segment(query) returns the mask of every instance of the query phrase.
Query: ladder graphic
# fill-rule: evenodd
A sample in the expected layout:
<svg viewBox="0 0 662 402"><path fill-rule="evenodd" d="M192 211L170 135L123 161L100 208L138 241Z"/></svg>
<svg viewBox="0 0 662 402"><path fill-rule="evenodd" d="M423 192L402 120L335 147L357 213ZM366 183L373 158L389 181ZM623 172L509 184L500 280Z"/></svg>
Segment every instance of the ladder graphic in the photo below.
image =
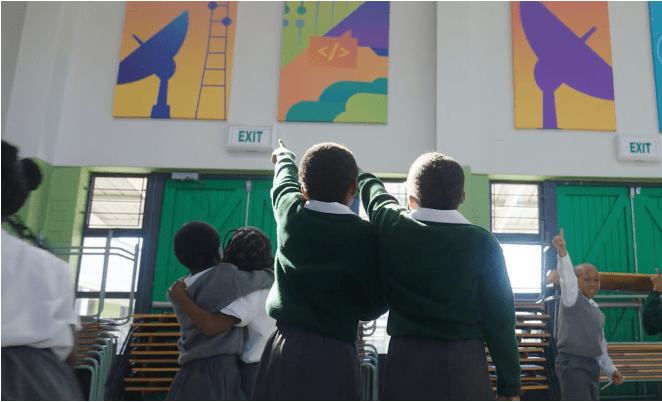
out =
<svg viewBox="0 0 662 402"><path fill-rule="evenodd" d="M210 15L207 46L200 86L194 118L198 119L202 94L204 88L222 88L222 98L223 108L221 120L227 120L227 104L226 100L227 96L227 60L226 56L227 48L227 44L228 28L233 22L229 15L230 1L220 2L212 1L207 4L210 11ZM209 83L205 83L205 75L211 71L222 71L222 84ZM222 51L210 51L211 44L213 39L222 39ZM208 63L211 55L220 55L223 61L220 66L215 65L209 66ZM218 9L216 19L214 19L214 11ZM222 19L218 14L224 15Z"/></svg>

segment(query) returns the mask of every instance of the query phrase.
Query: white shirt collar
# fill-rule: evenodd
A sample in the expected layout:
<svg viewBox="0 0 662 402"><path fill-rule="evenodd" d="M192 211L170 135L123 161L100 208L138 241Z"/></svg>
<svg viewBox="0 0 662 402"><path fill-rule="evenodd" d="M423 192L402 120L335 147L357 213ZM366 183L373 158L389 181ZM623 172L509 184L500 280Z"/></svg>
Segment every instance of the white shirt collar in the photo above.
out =
<svg viewBox="0 0 662 402"><path fill-rule="evenodd" d="M410 216L414 219L420 221L425 221L442 223L463 224L471 224L458 210L440 210L420 207L411 212Z"/></svg>
<svg viewBox="0 0 662 402"><path fill-rule="evenodd" d="M331 214L356 215L348 206L335 202L328 203L315 200L309 200L304 204L304 208L318 212Z"/></svg>
<svg viewBox="0 0 662 402"><path fill-rule="evenodd" d="M193 275L190 275L184 278L184 283L185 283L187 287L191 285L200 277L206 273L214 267L210 267L210 268L204 270Z"/></svg>

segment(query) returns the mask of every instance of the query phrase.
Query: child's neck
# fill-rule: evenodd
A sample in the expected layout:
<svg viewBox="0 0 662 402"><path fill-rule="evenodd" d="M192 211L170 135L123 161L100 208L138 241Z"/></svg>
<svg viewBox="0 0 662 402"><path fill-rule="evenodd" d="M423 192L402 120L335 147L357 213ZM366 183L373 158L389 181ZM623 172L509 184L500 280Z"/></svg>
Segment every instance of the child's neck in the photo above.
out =
<svg viewBox="0 0 662 402"><path fill-rule="evenodd" d="M592 297L585 296L587 295L582 292L584 291L579 290L580 293L589 300L591 300L594 298Z"/></svg>

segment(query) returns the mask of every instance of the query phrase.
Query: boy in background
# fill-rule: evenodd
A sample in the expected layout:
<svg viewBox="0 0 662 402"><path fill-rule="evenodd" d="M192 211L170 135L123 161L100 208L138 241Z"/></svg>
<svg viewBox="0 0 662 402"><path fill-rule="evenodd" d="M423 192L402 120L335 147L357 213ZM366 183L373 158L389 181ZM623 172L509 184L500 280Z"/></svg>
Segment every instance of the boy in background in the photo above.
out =
<svg viewBox="0 0 662 402"><path fill-rule="evenodd" d="M616 385L623 384L623 377L613 364L607 352L607 342L604 335L604 316L593 299L600 289L600 279L597 269L592 265L587 263L581 264L574 268L566 248L566 242L561 228L560 234L553 239L553 246L558 250L557 269L561 290L561 301L556 334L558 354L555 365L563 400L599 400L599 377L601 371Z"/></svg>
<svg viewBox="0 0 662 402"><path fill-rule="evenodd" d="M408 212L385 189L381 181L368 173L359 175L359 186L363 204L378 236L381 264L387 303L390 311L387 330L391 337L385 371L383 400L494 400L494 395L489 378L484 346L485 340L497 370L497 393L501 399L520 400L520 361L515 329L514 300L501 248L494 236L485 229L470 224L456 208L464 201L464 174L460 165L453 159L437 152L421 155L411 166L407 180L408 202L412 212Z"/></svg>

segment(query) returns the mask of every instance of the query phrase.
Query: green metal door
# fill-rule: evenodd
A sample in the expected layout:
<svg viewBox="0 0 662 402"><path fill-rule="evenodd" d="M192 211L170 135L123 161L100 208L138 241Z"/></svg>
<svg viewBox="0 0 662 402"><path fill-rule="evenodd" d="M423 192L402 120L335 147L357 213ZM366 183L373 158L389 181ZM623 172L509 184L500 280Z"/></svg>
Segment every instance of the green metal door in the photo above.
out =
<svg viewBox="0 0 662 402"><path fill-rule="evenodd" d="M245 226L248 221L248 226L257 226L265 232L275 244L275 223L269 197L269 192L272 184L271 180L215 179L202 179L201 182L185 182L174 180L167 180L165 185L157 251L156 265L153 286L153 301L166 301L165 294L174 281L189 274L188 270L177 261L173 251L172 241L177 230L186 222L197 220L208 222L217 229L222 239L227 230ZM248 212L246 207L247 199L249 204ZM246 185L250 181L250 188ZM250 197L247 196L250 189Z"/></svg>
<svg viewBox="0 0 662 402"><path fill-rule="evenodd" d="M601 272L621 272L634 273L634 258L631 213L629 194L629 188L621 187L558 186L557 191L557 201L558 227L564 229L568 249L574 264L585 262L595 265Z"/></svg>
<svg viewBox="0 0 662 402"><path fill-rule="evenodd" d="M656 266L662 267L662 188L643 188L637 190L624 187L557 186L557 199L558 227L563 228L569 252L575 265L584 262L593 263L601 272L653 273ZM610 307L601 309L605 316L605 336L608 342L620 342L659 341L659 336L651 337L641 331L639 308ZM619 387L613 387L601 392L601 396L620 399L627 395L654 394L654 384L627 383ZM611 295L615 298L608 301L624 301L630 297L623 294L602 292L599 295Z"/></svg>
<svg viewBox="0 0 662 402"><path fill-rule="evenodd" d="M152 301L166 301L165 294L174 281L189 274L188 270L176 260L172 247L172 241L177 231L184 223L196 220L207 222L216 228L220 234L222 240L226 230L239 228L247 224L262 229L272 241L275 253L276 239L276 223L274 219L270 195L272 183L271 179L259 180L227 179L204 179L200 182L184 182L176 180L167 180L164 191L156 259L152 297ZM248 212L245 206L248 200Z"/></svg>
<svg viewBox="0 0 662 402"><path fill-rule="evenodd" d="M252 182L251 195L249 205L248 226L254 226L259 228L264 231L271 240L273 249L271 253L275 253L276 247L276 224L272 207L270 193L272 186L272 180L256 180Z"/></svg>
<svg viewBox="0 0 662 402"><path fill-rule="evenodd" d="M634 247L632 225L632 213L629 187L610 187L569 186L557 188L558 228L563 228L569 251L574 265L585 262L593 264L602 272L635 273ZM602 308L606 318L605 327L605 335L608 341L613 342L636 341L640 340L639 311L633 308Z"/></svg>
<svg viewBox="0 0 662 402"><path fill-rule="evenodd" d="M637 250L637 260L639 273L654 274L656 267L662 270L662 188L642 187L636 189L634 197L635 227Z"/></svg>
<svg viewBox="0 0 662 402"><path fill-rule="evenodd" d="M179 263L174 254L172 242L176 231L186 222L197 220L208 222L216 228L222 237L226 230L244 226L246 194L245 180L234 180L206 179L201 182L186 182L174 180L167 180L165 185L159 234L153 290L153 301L166 301L166 292L173 282L190 273L187 269Z"/></svg>

